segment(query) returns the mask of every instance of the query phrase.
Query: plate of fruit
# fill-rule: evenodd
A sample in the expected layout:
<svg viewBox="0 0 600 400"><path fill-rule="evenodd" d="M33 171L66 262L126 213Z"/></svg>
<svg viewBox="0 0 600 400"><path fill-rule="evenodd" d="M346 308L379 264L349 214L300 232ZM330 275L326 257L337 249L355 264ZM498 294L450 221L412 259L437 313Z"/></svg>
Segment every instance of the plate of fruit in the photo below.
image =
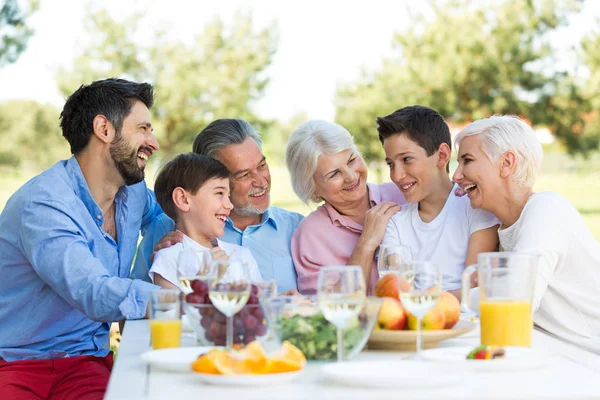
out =
<svg viewBox="0 0 600 400"><path fill-rule="evenodd" d="M288 382L298 377L301 373L306 363L306 359L303 354L298 348L286 341L276 350L267 354L259 342L254 341L244 347L240 346L231 350L219 349L212 349L201 355L191 363L191 368L194 373L203 383L216 385L255 386L270 385Z"/></svg>
<svg viewBox="0 0 600 400"><path fill-rule="evenodd" d="M150 350L142 353L140 357L154 368L156 368L172 372L191 372L192 370L191 365L197 358L213 349L213 347L205 346L197 346L195 347L185 347Z"/></svg>
<svg viewBox="0 0 600 400"><path fill-rule="evenodd" d="M458 363L469 366L472 369L480 371L505 371L526 370L542 368L551 364L551 358L549 354L538 349L524 347L480 345L476 347L450 347L425 350L420 354L424 360L448 363Z"/></svg>
<svg viewBox="0 0 600 400"><path fill-rule="evenodd" d="M383 301L379 314L377 324L370 337L368 343L368 349L387 349L413 351L415 350L417 335L417 319L405 309L399 299L397 283L397 277L391 274L385 276L378 281L375 290L376 297L382 297ZM422 320L422 337L424 349L437 347L439 341L462 335L473 330L478 326L475 322L460 319L460 304L455 296L447 292L443 292L438 302L425 316Z"/></svg>

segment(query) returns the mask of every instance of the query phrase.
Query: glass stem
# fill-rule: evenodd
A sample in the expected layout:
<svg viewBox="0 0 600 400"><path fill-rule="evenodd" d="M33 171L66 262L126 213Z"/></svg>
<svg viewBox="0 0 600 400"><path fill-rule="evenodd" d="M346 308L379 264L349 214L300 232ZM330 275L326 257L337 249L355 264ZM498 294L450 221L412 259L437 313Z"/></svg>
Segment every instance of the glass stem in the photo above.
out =
<svg viewBox="0 0 600 400"><path fill-rule="evenodd" d="M417 353L417 357L420 357L422 349L422 319L419 317L417 317L417 350L416 348Z"/></svg>
<svg viewBox="0 0 600 400"><path fill-rule="evenodd" d="M226 320L226 347L227 349L231 349L233 344L233 318L227 315Z"/></svg>
<svg viewBox="0 0 600 400"><path fill-rule="evenodd" d="M339 362L344 361L344 357L343 338L343 330L339 328L337 328L337 361Z"/></svg>

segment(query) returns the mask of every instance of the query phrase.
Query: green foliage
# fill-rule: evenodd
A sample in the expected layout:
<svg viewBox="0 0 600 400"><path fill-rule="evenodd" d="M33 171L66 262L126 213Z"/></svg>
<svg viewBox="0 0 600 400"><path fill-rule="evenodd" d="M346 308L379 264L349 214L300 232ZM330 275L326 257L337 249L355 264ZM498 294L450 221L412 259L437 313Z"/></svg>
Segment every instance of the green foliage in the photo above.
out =
<svg viewBox="0 0 600 400"><path fill-rule="evenodd" d="M5 0L3 5L0 8L0 67L16 61L19 56L26 48L27 42L33 33L33 30L24 23L27 17L39 8L39 0L29 0L29 9L26 13L22 11L17 0Z"/></svg>
<svg viewBox="0 0 600 400"><path fill-rule="evenodd" d="M0 166L9 167L15 167L20 166L24 163L37 168L45 168L62 158L66 158L70 155L68 143L63 139L59 124L59 116L60 112L55 106L41 104L34 101L12 100L0 105L0 141L4 144L0 156Z"/></svg>
<svg viewBox="0 0 600 400"><path fill-rule="evenodd" d="M553 50L548 34L565 25L569 14L577 10L579 2L567 0L545 0L465 1L431 1L432 16L416 15L412 23L396 35L393 41L397 56L384 61L380 69L373 74L364 73L360 81L339 87L336 100L336 120L353 132L361 149L368 160L382 159L383 152L377 138L375 117L412 104L426 105L439 111L446 119L456 122L468 122L495 114L516 114L527 117L534 123L547 126L571 151L587 151L598 144L575 133L581 128L588 109L580 86L568 78L564 72L552 70L555 63Z"/></svg>
<svg viewBox="0 0 600 400"><path fill-rule="evenodd" d="M267 126L251 109L254 102L262 96L268 81L263 71L270 65L276 46L277 37L274 25L258 31L254 28L250 15L238 13L230 25L226 25L220 18L206 25L203 32L188 43L168 39L164 29L151 32L152 39L142 44L135 41L142 15L134 14L121 22L113 20L105 10L88 15L88 30L94 39L92 45L74 61L72 69L59 71L57 78L61 92L67 96L81 84L108 77L121 77L154 83L157 97L152 111L156 134L162 149L162 157L169 158L176 152L191 151L191 145L196 134L211 121L218 118L242 118L260 127Z"/></svg>

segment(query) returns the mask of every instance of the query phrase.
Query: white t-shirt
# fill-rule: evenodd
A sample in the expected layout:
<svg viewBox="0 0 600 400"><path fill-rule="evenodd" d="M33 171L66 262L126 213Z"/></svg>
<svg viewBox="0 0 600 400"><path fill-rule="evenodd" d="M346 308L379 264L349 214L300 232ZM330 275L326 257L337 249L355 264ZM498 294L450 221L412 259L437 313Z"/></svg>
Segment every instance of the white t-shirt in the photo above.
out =
<svg viewBox="0 0 600 400"><path fill-rule="evenodd" d="M501 224L494 215L486 211L472 208L467 196L459 197L455 195L456 185L455 185L439 215L428 223L422 221L418 212L418 203L412 203L402 206L402 210L396 213L389 222L381 246L387 246L400 244L411 248L413 260L434 262L440 266L443 280L443 291L454 290L461 288L461 275L464 270L470 236L474 232Z"/></svg>
<svg viewBox="0 0 600 400"><path fill-rule="evenodd" d="M549 332L561 338L593 351L600 353L600 245L595 239L585 224L581 216L568 199L553 192L542 192L531 195L518 220L510 227L498 230L501 247L504 251L525 252L539 254L532 308L535 324Z"/></svg>
<svg viewBox="0 0 600 400"><path fill-rule="evenodd" d="M185 249L209 250L184 234L182 243L178 243L167 248L162 249L156 253L155 257L149 272L150 279L154 282L154 274L157 273L173 284L180 287L177 274L177 263L180 252ZM221 241L217 239L218 246L229 256L231 261L239 261L246 262L248 266L250 281L254 283L263 281L256 262L249 250L238 245ZM194 275L199 271L186 271L185 275ZM225 282L228 278L228 274L234 271L226 271L224 278Z"/></svg>

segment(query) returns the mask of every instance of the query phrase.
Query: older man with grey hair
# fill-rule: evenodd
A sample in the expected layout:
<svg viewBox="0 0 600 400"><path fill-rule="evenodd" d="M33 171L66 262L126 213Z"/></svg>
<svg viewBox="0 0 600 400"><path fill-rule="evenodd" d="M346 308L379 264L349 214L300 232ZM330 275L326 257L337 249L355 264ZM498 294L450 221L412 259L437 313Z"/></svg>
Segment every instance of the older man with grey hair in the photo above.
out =
<svg viewBox="0 0 600 400"><path fill-rule="evenodd" d="M271 176L266 159L262 152L262 141L256 130L246 121L239 119L219 119L212 122L196 136L193 146L193 152L216 158L230 170L231 201L234 207L226 222L224 235L221 240L248 248L256 260L263 279L268 280L275 279L279 293L297 290L297 277L291 255L290 244L292 234L303 217L299 214L270 205ZM156 244L166 235L175 229L174 222L164 214L153 222L145 233L140 245L131 277L148 280L149 261ZM164 240L164 245L169 245L176 241L180 241L182 233L170 234L169 240Z"/></svg>

